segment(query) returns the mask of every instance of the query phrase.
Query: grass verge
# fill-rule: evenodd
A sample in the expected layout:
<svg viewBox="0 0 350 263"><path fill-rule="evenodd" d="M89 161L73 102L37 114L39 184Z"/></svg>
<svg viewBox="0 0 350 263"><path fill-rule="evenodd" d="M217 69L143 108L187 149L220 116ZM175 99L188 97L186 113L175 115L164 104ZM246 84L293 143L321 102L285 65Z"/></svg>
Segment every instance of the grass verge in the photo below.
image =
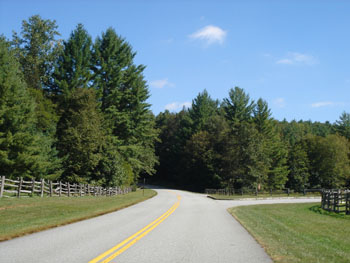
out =
<svg viewBox="0 0 350 263"><path fill-rule="evenodd" d="M95 197L91 196L81 197L51 197L41 198L37 197L14 199L0 199L0 241L7 240L16 237L59 226L75 222L94 217L119 210L150 198L156 195L155 191L145 188L144 195L142 190L122 195L107 197Z"/></svg>
<svg viewBox="0 0 350 263"><path fill-rule="evenodd" d="M207 196L210 197L210 198L218 200L237 200L249 198L260 199L280 198L300 198L317 197L321 197L319 193L310 193L306 195L300 194L293 194L295 193L289 195L285 194L273 194L272 196L269 194L260 194L257 196L253 194L249 194L239 195L240 194L234 195L225 195L213 194Z"/></svg>
<svg viewBox="0 0 350 263"><path fill-rule="evenodd" d="M263 205L245 206L230 208L229 211L251 234L265 249L265 250L275 262L349 262L350 256L350 216L340 215L336 215L328 212L324 213L317 204L285 204Z"/></svg>

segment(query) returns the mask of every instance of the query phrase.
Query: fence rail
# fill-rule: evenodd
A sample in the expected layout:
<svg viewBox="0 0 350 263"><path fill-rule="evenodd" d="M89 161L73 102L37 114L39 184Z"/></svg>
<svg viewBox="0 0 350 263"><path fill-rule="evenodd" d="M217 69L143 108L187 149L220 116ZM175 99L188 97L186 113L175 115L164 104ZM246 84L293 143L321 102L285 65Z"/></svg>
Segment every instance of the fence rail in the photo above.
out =
<svg viewBox="0 0 350 263"><path fill-rule="evenodd" d="M4 176L0 176L0 198L5 197L11 197L32 196L36 195L42 197L47 196L51 197L58 196L58 197L65 196L69 197L78 196L109 196L129 193L132 191L131 187L106 187L96 186L88 184L72 184L68 182L63 182L59 181L57 182L47 181L43 179L39 181L35 181L34 179L30 181L26 181L21 178L16 179L18 180L9 179Z"/></svg>
<svg viewBox="0 0 350 263"><path fill-rule="evenodd" d="M321 207L325 210L330 211L337 213L345 213L346 215L350 215L350 190L334 189L330 189L328 190L324 190L322 193Z"/></svg>
<svg viewBox="0 0 350 263"><path fill-rule="evenodd" d="M306 195L309 193L321 193L323 189L303 189L302 191L298 192L291 190L288 188L280 190L275 190L259 191L256 189L250 189L246 188L238 189L228 188L224 188L226 189L205 189L205 193L208 195L224 195L228 196L243 195L253 195L257 196L262 195L266 196L267 195L273 196L274 195L286 195L288 196L294 194Z"/></svg>

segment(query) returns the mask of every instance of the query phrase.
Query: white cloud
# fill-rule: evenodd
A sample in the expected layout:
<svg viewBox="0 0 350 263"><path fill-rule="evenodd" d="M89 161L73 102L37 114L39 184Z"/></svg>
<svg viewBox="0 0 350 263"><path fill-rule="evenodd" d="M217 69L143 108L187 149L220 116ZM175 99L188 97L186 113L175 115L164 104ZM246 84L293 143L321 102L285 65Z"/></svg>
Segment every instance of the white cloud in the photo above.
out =
<svg viewBox="0 0 350 263"><path fill-rule="evenodd" d="M161 89L167 86L168 87L174 87L175 85L175 84L168 81L168 79L161 79L159 80L155 80L150 82L150 85L151 87Z"/></svg>
<svg viewBox="0 0 350 263"><path fill-rule="evenodd" d="M181 110L183 107L188 108L190 108L192 104L191 102L172 102L174 103L167 104L165 107L166 110L173 111Z"/></svg>
<svg viewBox="0 0 350 263"><path fill-rule="evenodd" d="M313 103L312 102L311 107L316 108L328 106L334 106L338 104L339 103L331 102L332 101L329 101L325 102L319 102Z"/></svg>
<svg viewBox="0 0 350 263"><path fill-rule="evenodd" d="M273 56L269 53L263 53L262 56L265 57L269 58Z"/></svg>
<svg viewBox="0 0 350 263"><path fill-rule="evenodd" d="M278 64L290 64L288 65L297 64L301 64L312 65L317 63L317 60L313 56L296 52L288 52L286 57L278 60L275 62Z"/></svg>
<svg viewBox="0 0 350 263"><path fill-rule="evenodd" d="M205 41L208 45L216 43L222 44L226 38L227 32L222 29L219 27L211 25L209 25L205 27L190 35L189 37L192 39L197 39Z"/></svg>
<svg viewBox="0 0 350 263"><path fill-rule="evenodd" d="M283 98L278 98L274 100L273 103L274 105L280 108L284 108L286 105L285 99Z"/></svg>

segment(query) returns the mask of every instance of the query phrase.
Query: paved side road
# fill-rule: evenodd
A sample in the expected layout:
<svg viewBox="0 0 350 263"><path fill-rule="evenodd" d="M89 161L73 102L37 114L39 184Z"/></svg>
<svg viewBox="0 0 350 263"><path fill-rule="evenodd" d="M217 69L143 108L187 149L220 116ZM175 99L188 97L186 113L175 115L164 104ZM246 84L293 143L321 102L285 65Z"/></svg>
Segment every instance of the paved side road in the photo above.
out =
<svg viewBox="0 0 350 263"><path fill-rule="evenodd" d="M261 247L233 217L225 210L229 207L262 203L284 203L320 201L316 199L262 200L236 201L218 201L210 199L203 195L182 191L173 190L157 189L158 195L151 199L128 208L106 215L15 239L0 243L0 262L12 263L23 262L30 263L51 262L88 262L120 243L162 215L164 215L152 229L137 240L127 249L109 262L148 262L152 263L181 262L212 262L245 262L271 262L271 260ZM179 202L177 196L182 196Z"/></svg>

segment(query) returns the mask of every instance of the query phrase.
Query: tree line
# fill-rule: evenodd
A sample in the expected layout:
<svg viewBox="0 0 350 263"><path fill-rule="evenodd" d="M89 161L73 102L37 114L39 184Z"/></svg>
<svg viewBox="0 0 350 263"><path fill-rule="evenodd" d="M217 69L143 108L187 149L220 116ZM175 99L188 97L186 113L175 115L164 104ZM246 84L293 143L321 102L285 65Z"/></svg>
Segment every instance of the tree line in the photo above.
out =
<svg viewBox="0 0 350 263"><path fill-rule="evenodd" d="M42 19L38 14L23 21L20 33L14 32L11 40L0 36L0 174L13 178L19 177L30 178L58 179L80 183L92 183L109 186L133 185L141 174L152 174L157 161L154 144L158 137L154 117L147 102L149 93L143 73L145 66L134 64L135 53L127 41L116 33L113 28L109 28L93 41L82 24L78 24L67 40L58 39L60 35L55 21Z"/></svg>
<svg viewBox="0 0 350 263"><path fill-rule="evenodd" d="M221 101L212 99L206 90L193 99L192 106L177 113L166 111L154 116L147 101L150 95L143 73L145 66L134 64L136 53L125 39L117 34L113 28L109 28L93 41L83 24L78 24L67 40L62 40L55 21L42 19L38 14L23 21L21 31L13 33L12 39L0 38L0 174L12 178L23 177L29 179L59 179L75 183L91 183L107 186L123 186L135 184L140 177L150 176L154 181L170 183L183 188L200 191L206 188L220 188L224 187L266 189L281 189L286 187L298 190L306 188L334 188L350 186L350 114L344 112L334 124L306 121L278 121L272 118L267 102L261 98L254 102L243 89L236 87L231 89L227 97Z"/></svg>
<svg viewBox="0 0 350 263"><path fill-rule="evenodd" d="M156 117L156 126L160 131L160 140L156 144L156 153L159 157L159 163L156 168L157 172L153 179L159 181L170 182L178 186L193 190L201 191L206 188L241 188L264 190L289 188L298 191L308 188L341 188L350 186L350 114L344 112L334 124L306 121L278 121L272 118L270 110L266 101L260 98L255 102L242 88L236 87L230 90L227 98L222 101L213 100L205 89L192 102L192 106L177 113L163 112Z"/></svg>

